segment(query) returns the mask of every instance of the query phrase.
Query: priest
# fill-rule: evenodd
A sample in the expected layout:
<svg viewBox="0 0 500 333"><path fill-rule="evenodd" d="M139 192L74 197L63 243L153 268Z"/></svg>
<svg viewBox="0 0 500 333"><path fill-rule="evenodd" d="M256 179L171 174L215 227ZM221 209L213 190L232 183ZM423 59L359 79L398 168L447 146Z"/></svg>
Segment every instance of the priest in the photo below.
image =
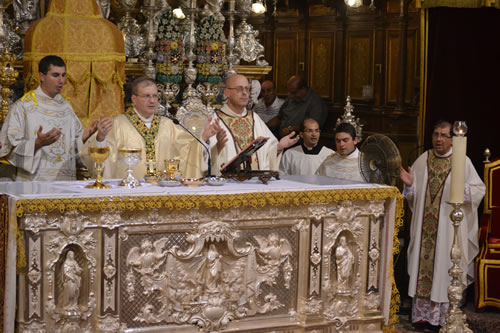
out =
<svg viewBox="0 0 500 333"><path fill-rule="evenodd" d="M436 327L444 325L449 306L448 289L451 279L448 272L452 265L450 255L454 232L450 218L452 206L446 203L450 201L450 179L452 147L451 122L443 121L438 121L434 127L432 135L432 149L423 153L408 170L401 169L400 175L404 185L403 195L407 200L412 213L412 217L410 233L411 238L408 249L409 296L413 298L412 307L412 323L429 324ZM469 158L466 158L464 201L463 210L464 216L459 229L459 239L462 250L462 256L459 264L463 271L461 282L467 286L474 281L474 259L478 253L478 226L477 209L485 193L485 186L473 166Z"/></svg>
<svg viewBox="0 0 500 333"><path fill-rule="evenodd" d="M250 110L245 109L248 103L250 90L247 78L243 75L235 74L226 79L224 93L228 100L217 113L220 120L222 131L217 131L217 143L212 150L212 156L217 156L213 160L218 172L219 167L229 162L243 149L256 138L261 137L266 137L270 139L252 156L251 165L252 170L278 170L282 151L299 141L299 137L292 138L295 134L294 132L284 137L279 142L259 116Z"/></svg>
<svg viewBox="0 0 500 333"><path fill-rule="evenodd" d="M302 143L299 145L289 149L284 152L280 164L280 174L287 175L314 175L319 167L326 158L334 152L333 150L320 144L319 141L321 132L318 122L312 118L308 118L303 121L299 131L299 135L302 139Z"/></svg>
<svg viewBox="0 0 500 333"><path fill-rule="evenodd" d="M110 154L104 165L103 178L126 178L126 166L120 163L119 148L141 148L141 161L136 165L132 167L134 177L143 179L146 173L149 161L155 162L157 170L163 170L165 159L180 159L179 169L185 178L200 178L207 167L206 158L202 152L207 150L185 130L171 120L156 113L158 105L158 92L155 80L145 77L139 77L131 85L133 107L129 108L126 113L113 118L112 126L108 125L100 127L97 135L93 136L86 145L86 152L90 146L110 146ZM213 121L206 126L202 135L202 141L205 142L219 130L218 121ZM86 161L90 161L90 155L83 155Z"/></svg>
<svg viewBox="0 0 500 333"><path fill-rule="evenodd" d="M344 122L339 124L335 130L335 138L336 152L328 157L319 167L316 173L318 175L331 177L341 179L361 182L365 182L359 165L359 155L360 153L356 146L358 139L355 128L349 123Z"/></svg>

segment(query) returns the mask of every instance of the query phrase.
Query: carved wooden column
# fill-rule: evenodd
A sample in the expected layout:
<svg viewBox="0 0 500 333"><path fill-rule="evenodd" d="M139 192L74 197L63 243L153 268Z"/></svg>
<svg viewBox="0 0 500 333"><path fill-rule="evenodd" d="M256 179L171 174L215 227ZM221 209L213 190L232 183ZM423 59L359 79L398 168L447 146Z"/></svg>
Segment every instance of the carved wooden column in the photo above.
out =
<svg viewBox="0 0 500 333"><path fill-rule="evenodd" d="M378 8L378 18L375 24L375 43L374 58L375 66L374 70L375 74L374 83L374 110L378 110L381 106L385 104L386 97L385 90L385 60L386 54L385 40L386 36L385 32L386 26L385 19L383 18L383 14Z"/></svg>
<svg viewBox="0 0 500 333"><path fill-rule="evenodd" d="M408 15L408 4L410 0L400 0L400 37L399 60L398 69L399 73L398 78L398 89L396 106L396 110L399 111L403 110L405 98L406 84L406 77L407 73L406 69L407 65L407 37Z"/></svg>

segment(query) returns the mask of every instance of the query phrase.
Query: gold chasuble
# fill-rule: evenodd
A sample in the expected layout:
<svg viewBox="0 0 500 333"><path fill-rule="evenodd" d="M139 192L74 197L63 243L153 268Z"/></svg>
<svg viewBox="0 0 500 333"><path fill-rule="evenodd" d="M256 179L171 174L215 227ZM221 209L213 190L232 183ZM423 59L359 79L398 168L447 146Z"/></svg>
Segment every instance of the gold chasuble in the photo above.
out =
<svg viewBox="0 0 500 333"><path fill-rule="evenodd" d="M146 155L146 161L156 161L155 144L155 139L158 132L161 116L157 114L154 114L151 126L149 129L139 117L133 108L129 108L126 113L127 118L137 131L141 135L145 141Z"/></svg>
<svg viewBox="0 0 500 333"><path fill-rule="evenodd" d="M71 103L76 114L86 127L91 120L99 119L101 114L112 117L122 113L124 109L123 94L123 83L125 79L125 61L123 36L117 26L103 18L99 6L95 0L51 0L46 16L32 24L26 34L25 40L24 65L24 73L25 91L34 89L39 85L38 62L47 55L57 55L66 62L67 80L62 93L71 99Z"/></svg>
<svg viewBox="0 0 500 333"><path fill-rule="evenodd" d="M246 116L242 117L234 117L230 116L219 110L218 109L217 113L219 117L230 131L230 133L232 136L236 151L238 153L254 140L254 123L253 112L247 112ZM252 170L259 170L259 165L258 158L256 153L253 153L251 161L251 166Z"/></svg>
<svg viewBox="0 0 500 333"><path fill-rule="evenodd" d="M428 180L425 198L424 211L421 235L420 262L418 272L416 295L420 297L430 298L434 271L434 260L441 202L445 182L451 169L451 157L447 157L443 158L435 156L433 150L430 150L428 154L427 166L428 172Z"/></svg>

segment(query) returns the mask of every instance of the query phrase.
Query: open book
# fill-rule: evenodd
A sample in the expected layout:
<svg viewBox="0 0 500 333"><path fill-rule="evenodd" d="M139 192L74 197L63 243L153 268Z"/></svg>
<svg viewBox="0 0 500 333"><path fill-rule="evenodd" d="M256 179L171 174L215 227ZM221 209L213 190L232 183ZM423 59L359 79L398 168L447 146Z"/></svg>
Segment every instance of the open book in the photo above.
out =
<svg viewBox="0 0 500 333"><path fill-rule="evenodd" d="M221 169L221 173L233 172L237 172L240 168L241 164L245 161L249 160L251 156L267 142L269 138L260 136L262 137L258 137L248 144L245 148L241 150L239 154L234 157L231 161L224 165Z"/></svg>

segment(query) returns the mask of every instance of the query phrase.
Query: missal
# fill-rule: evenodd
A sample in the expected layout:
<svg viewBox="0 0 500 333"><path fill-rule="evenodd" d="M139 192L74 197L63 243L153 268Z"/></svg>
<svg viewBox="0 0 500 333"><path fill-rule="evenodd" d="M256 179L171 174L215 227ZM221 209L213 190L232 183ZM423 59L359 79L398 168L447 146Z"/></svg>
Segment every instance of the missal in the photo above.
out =
<svg viewBox="0 0 500 333"><path fill-rule="evenodd" d="M260 136L255 139L251 142L237 155L229 162L220 169L221 173L235 172L239 170L242 163L250 160L251 156L267 142L269 138Z"/></svg>

